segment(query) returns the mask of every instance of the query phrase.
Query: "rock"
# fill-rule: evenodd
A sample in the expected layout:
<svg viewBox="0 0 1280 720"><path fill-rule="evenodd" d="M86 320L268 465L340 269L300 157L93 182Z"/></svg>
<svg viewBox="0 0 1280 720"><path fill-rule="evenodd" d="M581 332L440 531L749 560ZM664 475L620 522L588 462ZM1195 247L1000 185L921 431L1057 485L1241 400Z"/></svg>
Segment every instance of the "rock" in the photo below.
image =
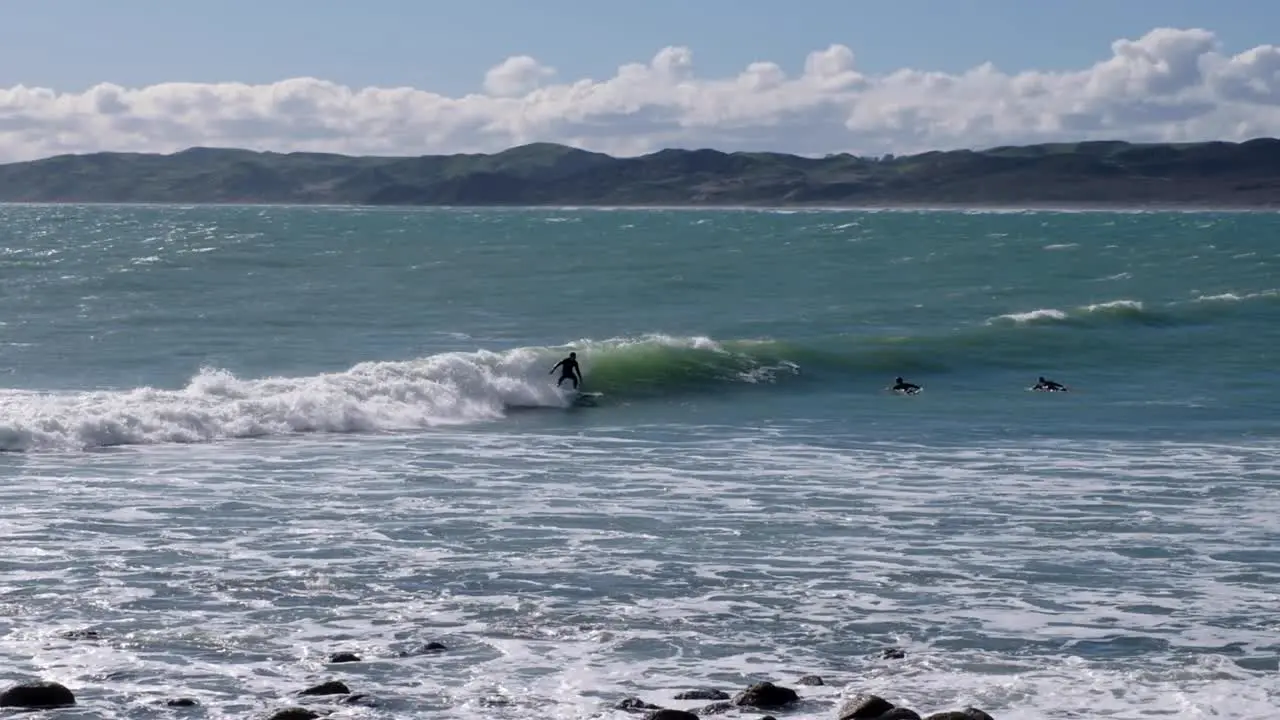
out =
<svg viewBox="0 0 1280 720"><path fill-rule="evenodd" d="M915 711L911 709L903 707L896 707L888 712L877 717L875 720L921 720L921 716Z"/></svg>
<svg viewBox="0 0 1280 720"><path fill-rule="evenodd" d="M959 711L951 711L932 714L926 717L924 720L994 720L989 714L977 708L969 707Z"/></svg>
<svg viewBox="0 0 1280 720"><path fill-rule="evenodd" d="M313 720L321 716L314 711L300 707L292 707L279 710L268 716L268 720Z"/></svg>
<svg viewBox="0 0 1280 720"><path fill-rule="evenodd" d="M905 658L905 652L902 648L889 648L883 649L880 653L880 657L886 659L901 659Z"/></svg>
<svg viewBox="0 0 1280 720"><path fill-rule="evenodd" d="M645 715L645 720L698 720L698 716L693 713L687 711L671 709L659 709Z"/></svg>
<svg viewBox="0 0 1280 720"><path fill-rule="evenodd" d="M740 706L748 706L760 708L780 708L796 701L800 698L794 690L767 682L753 684L733 698L733 704Z"/></svg>
<svg viewBox="0 0 1280 720"><path fill-rule="evenodd" d="M439 642L432 641L416 647L411 650L403 651L399 653L400 657L406 657L443 652L447 650L446 646Z"/></svg>
<svg viewBox="0 0 1280 720"><path fill-rule="evenodd" d="M338 652L330 655L329 660L330 663L344 663L359 662L363 659L359 655L349 652Z"/></svg>
<svg viewBox="0 0 1280 720"><path fill-rule="evenodd" d="M726 701L709 704L694 711L698 716L707 715L715 715L727 713L735 710L735 705L731 702Z"/></svg>
<svg viewBox="0 0 1280 720"><path fill-rule="evenodd" d="M798 679L797 684L803 686L822 686L825 684L823 678L817 675L807 675Z"/></svg>
<svg viewBox="0 0 1280 720"><path fill-rule="evenodd" d="M197 700L190 698L175 698L167 700L166 705L170 707L194 707L199 705Z"/></svg>
<svg viewBox="0 0 1280 720"><path fill-rule="evenodd" d="M674 699L679 700L728 700L731 696L727 693L718 689L704 688L685 691L674 695Z"/></svg>
<svg viewBox="0 0 1280 720"><path fill-rule="evenodd" d="M0 707L47 708L70 706L75 704L74 694L67 688L59 683L48 681L35 681L16 685L0 693Z"/></svg>
<svg viewBox="0 0 1280 720"><path fill-rule="evenodd" d="M93 629L80 629L76 630L67 630L58 634L65 639L72 640L92 640L94 641L102 639L100 631Z"/></svg>
<svg viewBox="0 0 1280 720"><path fill-rule="evenodd" d="M653 710L659 710L663 709L662 707L645 701L638 697L633 696L629 696L617 702L614 706L617 709L628 711Z"/></svg>
<svg viewBox="0 0 1280 720"><path fill-rule="evenodd" d="M321 695L350 694L350 690L345 684L340 681L330 681L299 691L298 695Z"/></svg>
<svg viewBox="0 0 1280 720"><path fill-rule="evenodd" d="M859 694L845 701L840 707L837 713L838 720L875 720L895 709L893 704L875 695Z"/></svg>
<svg viewBox="0 0 1280 720"><path fill-rule="evenodd" d="M375 707L379 704L375 698L366 694L358 693L344 697L339 701L341 704L358 705L369 707Z"/></svg>

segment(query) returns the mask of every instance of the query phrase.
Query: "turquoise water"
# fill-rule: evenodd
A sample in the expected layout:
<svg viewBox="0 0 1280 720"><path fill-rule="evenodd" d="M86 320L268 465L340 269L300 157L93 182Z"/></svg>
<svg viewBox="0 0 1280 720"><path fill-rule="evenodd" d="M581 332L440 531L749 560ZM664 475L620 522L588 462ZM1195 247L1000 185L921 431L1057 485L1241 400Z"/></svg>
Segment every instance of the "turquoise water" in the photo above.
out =
<svg viewBox="0 0 1280 720"><path fill-rule="evenodd" d="M64 681L98 717L152 717L157 698L197 697L204 717L237 717L294 702L293 690L338 677L379 705L336 705L337 717L624 717L609 706L628 693L674 708L706 704L671 699L680 689L824 675L791 717L832 717L837 697L867 690L927 712L976 705L1001 718L1257 717L1280 698L1275 610L1280 582L1280 411L1276 410L1280 332L1280 215L1239 213L833 212L8 206L0 210L0 450L0 533L9 552L0 567L0 655L13 676ZM579 407L547 371L571 348L599 402ZM434 639L448 652L400 658L401 646ZM1040 374L1069 385L1072 393L1028 392ZM925 388L910 398L885 391L899 374ZM329 667L328 652L357 650L365 662ZM891 645L907 651L901 660L879 657Z"/></svg>

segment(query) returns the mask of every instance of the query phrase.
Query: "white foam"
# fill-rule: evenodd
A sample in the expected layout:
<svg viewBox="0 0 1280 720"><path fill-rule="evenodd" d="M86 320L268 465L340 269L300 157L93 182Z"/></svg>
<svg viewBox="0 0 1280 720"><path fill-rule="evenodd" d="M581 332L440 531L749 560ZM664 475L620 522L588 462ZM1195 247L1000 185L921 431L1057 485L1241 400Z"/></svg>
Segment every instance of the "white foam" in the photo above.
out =
<svg viewBox="0 0 1280 720"><path fill-rule="evenodd" d="M71 449L147 443L185 443L301 432L339 432L399 430L487 420L502 416L508 407L554 407L566 404L565 396L545 380L547 350L523 349L506 352L448 353L412 361L361 363L344 372L289 378L241 379L222 369L202 369L184 389L137 388L132 390L53 393L8 390L0 391L5 412L0 418L0 447L9 450Z"/></svg>
<svg viewBox="0 0 1280 720"><path fill-rule="evenodd" d="M1144 307L1144 303L1140 301L1125 299L1111 301L1087 305L1082 308L1087 312L1106 312L1119 310L1128 311L1141 311Z"/></svg>
<svg viewBox="0 0 1280 720"><path fill-rule="evenodd" d="M1070 313L1054 308L1044 308L1031 311L1003 314L986 320L984 324L991 325L1003 322L1023 325L1047 322L1059 322L1068 319ZM1076 309L1076 313L1091 314L1123 313L1140 312L1146 307L1142 301L1126 299L1116 300L1082 306Z"/></svg>
<svg viewBox="0 0 1280 720"><path fill-rule="evenodd" d="M1028 324L1046 320L1059 321L1067 319L1067 314L1061 310L1048 308L1025 312L1004 314L987 320L986 324L990 325L1000 321L1008 321L1017 324Z"/></svg>
<svg viewBox="0 0 1280 720"><path fill-rule="evenodd" d="M1232 292L1228 292L1211 295L1200 295L1194 298L1192 302L1202 303L1205 302L1242 302L1250 300L1265 298L1271 298L1280 296L1280 290L1273 290L1269 290L1249 293L1239 294Z"/></svg>
<svg viewBox="0 0 1280 720"><path fill-rule="evenodd" d="M1233 661L1273 653L1274 563L1240 556L1274 547L1280 532L1280 446L1101 442L950 448L903 444L832 447L828 438L778 426L755 434L723 428L681 427L679 445L651 442L643 428L563 437L446 429L416 437L277 438L224 446L158 447L77 457L32 455L0 487L9 570L0 580L10 631L0 637L0 657L14 672L58 679L119 714L166 696L197 696L211 718L245 717L292 702L290 692L334 676L375 697L396 717L626 717L604 708L626 693L674 708L705 704L671 698L679 690L708 685L730 690L762 678L792 685L799 674L820 673L831 686L797 689L810 702L791 717L827 719L839 694L870 690L926 713L976 704L1000 718L1264 717L1280 698L1280 677ZM397 650L429 638L451 646L440 656L397 658ZM354 649L368 661L345 669L325 666L326 653ZM101 628L100 642L62 640L58 630ZM891 643L908 650L902 661L878 661L873 650Z"/></svg>

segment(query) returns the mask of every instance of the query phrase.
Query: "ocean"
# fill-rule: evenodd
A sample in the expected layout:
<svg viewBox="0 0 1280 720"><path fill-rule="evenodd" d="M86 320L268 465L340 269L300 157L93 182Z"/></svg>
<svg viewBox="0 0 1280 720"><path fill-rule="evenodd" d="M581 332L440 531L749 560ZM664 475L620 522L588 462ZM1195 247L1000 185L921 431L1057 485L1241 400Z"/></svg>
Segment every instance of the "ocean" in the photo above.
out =
<svg viewBox="0 0 1280 720"><path fill-rule="evenodd" d="M257 717L298 705L343 718L640 718L616 705L627 696L670 709L702 709L710 701L675 698L688 689L735 691L762 680L795 689L800 701L771 715L834 719L841 699L868 692L925 714L976 706L997 719L1268 718L1280 700L1280 215L1261 213L581 209L365 209L320 207L0 206L0 681L56 680L78 699L56 718ZM569 350L577 352L593 403L577 402L549 371ZM341 680L351 695L298 696L303 687ZM1067 385L1068 393L1030 392L1040 375ZM924 387L916 396L888 392L897 376Z"/></svg>

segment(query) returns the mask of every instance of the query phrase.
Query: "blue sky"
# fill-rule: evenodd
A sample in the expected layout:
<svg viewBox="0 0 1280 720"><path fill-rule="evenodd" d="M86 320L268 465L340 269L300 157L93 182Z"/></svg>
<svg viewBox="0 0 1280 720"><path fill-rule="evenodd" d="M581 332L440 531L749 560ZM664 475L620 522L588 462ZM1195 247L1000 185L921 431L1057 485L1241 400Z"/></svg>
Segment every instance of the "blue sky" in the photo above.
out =
<svg viewBox="0 0 1280 720"><path fill-rule="evenodd" d="M1274 0L649 0L629 3L579 0L9 0L0 14L0 162L98 150L172 152L196 145L391 155L497 151L530 142L556 142L617 155L634 155L669 147L873 155L968 147L1097 139L1141 141L1240 140L1280 136L1280 4Z"/></svg>
<svg viewBox="0 0 1280 720"><path fill-rule="evenodd" d="M1157 26L1200 27L1213 31L1229 52L1280 40L1280 3L1257 0L915 0L769 0L647 0L629 3L574 0L243 0L32 0L5 3L0 28L0 88L21 84L76 92L103 81L134 87L167 81L267 83L307 75L358 87L408 85L453 95L479 91L485 71L512 54L529 54L569 78L608 78L621 63L646 61L665 45L688 45L700 75L732 75L754 60L771 60L790 72L800 68L807 53L839 42L854 50L859 71L876 74L904 67L957 72L990 60L1003 70L1080 68L1107 56L1113 39L1138 37Z"/></svg>

